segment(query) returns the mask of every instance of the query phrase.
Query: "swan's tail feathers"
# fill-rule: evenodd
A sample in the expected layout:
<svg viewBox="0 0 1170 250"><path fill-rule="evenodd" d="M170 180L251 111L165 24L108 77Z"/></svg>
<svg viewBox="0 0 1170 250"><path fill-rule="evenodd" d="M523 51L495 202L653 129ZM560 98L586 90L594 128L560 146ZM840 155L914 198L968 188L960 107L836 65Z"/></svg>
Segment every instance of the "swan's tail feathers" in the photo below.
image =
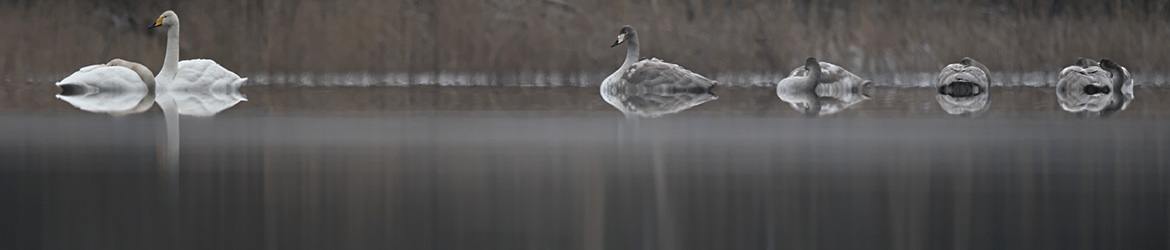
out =
<svg viewBox="0 0 1170 250"><path fill-rule="evenodd" d="M77 96L89 94L95 91L95 90L88 86L80 84L66 83L58 83L57 86L61 88L60 96Z"/></svg>
<svg viewBox="0 0 1170 250"><path fill-rule="evenodd" d="M867 90L868 90L871 85L873 85L873 81L865 80L861 85L855 86L853 91L857 93L862 97L865 99L869 99L872 98L870 94Z"/></svg>
<svg viewBox="0 0 1170 250"><path fill-rule="evenodd" d="M245 85L248 78L244 77L246 78L241 78L234 81L230 84L230 87L234 88L238 88Z"/></svg>
<svg viewBox="0 0 1170 250"><path fill-rule="evenodd" d="M248 101L247 96L242 93L239 92L239 88L245 84L248 79L249 78L241 78L231 83L230 89L233 94L234 97L241 101Z"/></svg>

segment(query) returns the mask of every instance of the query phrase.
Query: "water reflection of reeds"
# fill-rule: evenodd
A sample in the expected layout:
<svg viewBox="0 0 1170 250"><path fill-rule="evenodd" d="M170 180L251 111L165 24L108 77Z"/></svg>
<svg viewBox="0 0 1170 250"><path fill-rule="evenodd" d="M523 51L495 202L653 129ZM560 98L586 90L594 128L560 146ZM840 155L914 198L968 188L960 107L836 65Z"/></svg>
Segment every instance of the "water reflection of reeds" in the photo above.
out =
<svg viewBox="0 0 1170 250"><path fill-rule="evenodd" d="M24 139L30 142L0 144L6 186L12 189L6 212L20 217L5 225L17 230L0 244L70 248L99 245L114 248L233 248L612 249L650 248L705 249L936 249L940 248L1059 249L1106 246L1128 249L1166 249L1167 218L1166 134L1147 121L1096 123L1043 120L869 120L850 122L798 119L678 119L667 122L622 123L616 119L450 115L331 118L286 116L229 116L214 120L189 120L177 196L157 189L166 184L152 169L153 136L125 129L152 127L151 117L122 123L95 122L83 117L47 117L0 125L19 134L5 134L4 140ZM128 133L48 133L52 131L73 131L80 127ZM93 140L111 136L125 137L114 147ZM179 206L165 207L173 199Z"/></svg>

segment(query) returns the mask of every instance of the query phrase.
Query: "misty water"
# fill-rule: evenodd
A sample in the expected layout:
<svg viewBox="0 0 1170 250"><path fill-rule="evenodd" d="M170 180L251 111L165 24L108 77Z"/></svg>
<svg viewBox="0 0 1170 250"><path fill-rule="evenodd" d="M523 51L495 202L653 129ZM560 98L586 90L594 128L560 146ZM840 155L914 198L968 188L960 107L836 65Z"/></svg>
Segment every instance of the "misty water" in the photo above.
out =
<svg viewBox="0 0 1170 250"><path fill-rule="evenodd" d="M1158 81L1140 82L1124 110L1069 112L1060 103L1052 85L1005 81L990 88L987 104L965 114L944 107L937 89L914 82L878 82L846 101L820 97L823 109L816 113L778 98L774 87L727 83L692 108L650 116L625 114L603 100L596 83L527 75L508 78L460 76L384 81L386 77L295 74L302 77L259 77L233 94L245 99L213 113L184 114L185 105L209 105L206 96L175 97L180 116L168 116L159 104L138 113L113 115L91 112L54 96L62 91L51 82L10 83L3 90L8 105L0 113L0 158L4 190L4 243L7 249L308 248L505 249L969 249L1096 248L1143 249L1166 248L1170 211L1170 153L1170 105L1158 97L1170 94Z"/></svg>

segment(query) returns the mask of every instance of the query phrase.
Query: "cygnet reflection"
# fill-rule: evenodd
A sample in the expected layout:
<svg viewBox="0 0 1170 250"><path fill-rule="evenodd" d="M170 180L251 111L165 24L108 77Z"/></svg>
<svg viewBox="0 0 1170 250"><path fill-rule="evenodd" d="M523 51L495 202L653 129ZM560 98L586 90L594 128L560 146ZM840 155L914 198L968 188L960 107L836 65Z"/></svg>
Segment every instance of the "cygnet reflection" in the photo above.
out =
<svg viewBox="0 0 1170 250"><path fill-rule="evenodd" d="M1068 112L1107 116L1117 111L1124 110L1133 98L1133 80L1127 69L1108 59L1104 59L1099 62L1081 57L1076 64L1065 68L1061 71L1056 88L1057 99L1062 108Z"/></svg>
<svg viewBox="0 0 1170 250"><path fill-rule="evenodd" d="M717 96L705 89L685 89L681 90L661 89L649 89L634 85L626 85L624 86L610 86L601 89L601 95L605 101L616 108L628 117L640 117L651 118L680 112L710 101L717 100Z"/></svg>
<svg viewBox="0 0 1170 250"><path fill-rule="evenodd" d="M790 104L793 108L810 116L820 116L834 114L871 98L865 94L864 88L872 82L864 79L834 64L818 61L814 58L808 58L804 65L793 70L790 75L778 83L776 93L780 99Z"/></svg>
<svg viewBox="0 0 1170 250"><path fill-rule="evenodd" d="M982 64L972 58L964 58L958 63L950 64L943 68L934 84L937 89L936 99L944 111L952 115L977 116L987 111L990 105L989 95L990 83L990 71Z"/></svg>

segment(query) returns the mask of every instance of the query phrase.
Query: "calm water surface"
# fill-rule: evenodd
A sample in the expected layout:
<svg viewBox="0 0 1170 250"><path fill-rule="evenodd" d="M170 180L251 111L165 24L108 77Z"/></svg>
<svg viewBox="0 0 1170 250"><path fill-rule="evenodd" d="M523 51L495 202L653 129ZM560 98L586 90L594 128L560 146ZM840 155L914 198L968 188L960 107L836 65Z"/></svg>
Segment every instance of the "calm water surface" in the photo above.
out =
<svg viewBox="0 0 1170 250"><path fill-rule="evenodd" d="M719 87L714 92L719 96L684 111L653 118L625 115L603 100L596 87L496 87L482 86L310 87L275 83L246 86L238 91L248 99L210 116L164 114L160 103L141 113L117 116L87 112L54 97L61 90L45 82L8 84L0 94L0 201L0 249L763 249L1170 249L1170 120L1170 88L1139 85L1124 111L1074 113L1063 110L1052 87L992 87L989 104L979 111L955 116L944 109L932 88L879 86L866 89L863 98L843 101L821 98L822 105L837 105L812 114L780 99L770 87ZM189 104L176 97L180 112Z"/></svg>

